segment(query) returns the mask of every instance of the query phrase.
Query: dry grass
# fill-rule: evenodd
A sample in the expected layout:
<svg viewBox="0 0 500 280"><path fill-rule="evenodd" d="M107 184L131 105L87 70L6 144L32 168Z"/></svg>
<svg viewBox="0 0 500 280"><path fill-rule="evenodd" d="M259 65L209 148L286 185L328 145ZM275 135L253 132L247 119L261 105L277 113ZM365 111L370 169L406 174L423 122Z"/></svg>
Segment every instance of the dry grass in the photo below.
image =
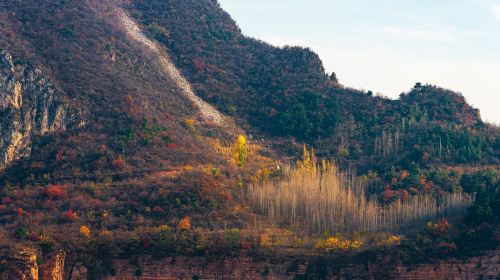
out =
<svg viewBox="0 0 500 280"><path fill-rule="evenodd" d="M438 204L436 197L420 196L414 196L404 201L399 200L388 206L381 206L375 199L368 199L365 193L365 185L352 174L348 172L343 172L333 165L324 164L320 168L315 162L308 167L302 164L298 168L285 167L285 178L277 182L268 181L264 183L251 185L245 194L245 198L252 207L278 225L287 226L299 232L310 234L322 233L326 231L347 233L375 231L393 231L413 224L435 219L442 215L449 215L462 210L473 202L471 197L458 193L445 195Z"/></svg>
<svg viewBox="0 0 500 280"><path fill-rule="evenodd" d="M210 138L206 137L205 142L209 143L212 148L219 154L223 156L229 161L233 161L235 151L234 142L233 143L221 141L220 139L214 138ZM266 159L260 155L260 150L261 152L262 147L254 143L248 142L247 147L247 154L248 159L255 161L265 161Z"/></svg>

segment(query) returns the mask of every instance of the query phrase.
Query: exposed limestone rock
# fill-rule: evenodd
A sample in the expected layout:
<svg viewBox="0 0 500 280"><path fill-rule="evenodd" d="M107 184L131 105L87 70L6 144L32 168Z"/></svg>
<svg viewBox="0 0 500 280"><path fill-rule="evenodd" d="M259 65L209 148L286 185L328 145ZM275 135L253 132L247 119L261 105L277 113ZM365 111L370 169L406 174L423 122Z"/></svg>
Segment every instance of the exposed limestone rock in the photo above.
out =
<svg viewBox="0 0 500 280"><path fill-rule="evenodd" d="M38 277L39 273L38 271L37 256L34 254L30 254L29 257L29 268L28 272L27 277L28 280L31 279L36 280L40 277Z"/></svg>
<svg viewBox="0 0 500 280"><path fill-rule="evenodd" d="M65 252L60 251L45 257L42 266L37 261L39 252L32 248L24 248L16 250L14 248L9 257L7 270L4 274L0 274L0 279L4 279L39 280L64 280L64 268L66 257Z"/></svg>
<svg viewBox="0 0 500 280"><path fill-rule="evenodd" d="M0 170L19 158L27 156L31 153L32 138L36 135L41 135L60 130L65 130L69 124L71 118L68 112L68 105L63 102L63 95L43 73L40 68L35 68L28 64L17 61L12 55L4 51L0 51Z"/></svg>
<svg viewBox="0 0 500 280"><path fill-rule="evenodd" d="M117 260L114 264L116 275L103 278L109 280L134 279L137 269L140 268L144 279L158 280L167 279L190 279L196 276L200 279L297 279L297 276L303 276L307 269L301 263L294 272L289 270L290 263L286 263L262 261L256 261L249 258L231 258L223 261L189 257L178 257L159 260L152 258L144 258L133 264L129 261L123 260ZM329 273L327 279L396 279L416 280L425 279L433 280L450 279L497 279L500 274L500 251L491 251L482 256L474 257L467 260L450 259L443 261L406 267L401 264L392 262L387 263L371 262L365 262L343 263L336 268L328 267Z"/></svg>
<svg viewBox="0 0 500 280"><path fill-rule="evenodd" d="M223 127L228 127L228 119L215 108L203 100L195 94L190 83L184 77L171 60L168 54L162 49L159 46L156 42L147 38L138 25L123 9L117 9L119 23L120 22L129 36L137 42L153 52L157 56L159 64L166 75L175 82L179 89L181 89L183 94L190 100L199 111L201 120L207 123L211 123Z"/></svg>
<svg viewBox="0 0 500 280"><path fill-rule="evenodd" d="M303 277L306 270L306 264L299 264L295 272L289 271L290 263L258 261L243 257L227 259L223 261L189 257L178 257L159 260L151 258L144 258L133 264L125 260L117 260L114 264L116 275L103 278L107 280L133 279L138 268L140 268L144 279L190 279L195 276L201 279L296 279L298 275ZM464 260L450 259L443 261L406 267L398 263L358 262L351 263L347 262L335 268L328 266L329 274L327 279L396 279L416 280L425 279L433 280L450 279L497 279L500 274L500 251L489 251L483 256L475 257L465 261Z"/></svg>
<svg viewBox="0 0 500 280"><path fill-rule="evenodd" d="M66 256L66 254L62 251L59 252L53 255L44 262L43 269L43 275L42 279L47 280L63 280L64 278L64 268Z"/></svg>
<svg viewBox="0 0 500 280"><path fill-rule="evenodd" d="M14 86L14 95L12 100L11 100L13 107L17 110L19 110L22 105L22 85L18 82L16 82Z"/></svg>
<svg viewBox="0 0 500 280"><path fill-rule="evenodd" d="M39 280L39 267L37 261L37 254L35 250L29 249L23 249L16 252L12 252L12 254L8 260L10 265L7 270L4 274L0 274L0 279L8 279L35 280Z"/></svg>
<svg viewBox="0 0 500 280"><path fill-rule="evenodd" d="M61 252L56 256L55 260L54 265L52 268L52 279L55 280L62 280L64 279L63 274L64 276L65 257L66 257L64 252Z"/></svg>

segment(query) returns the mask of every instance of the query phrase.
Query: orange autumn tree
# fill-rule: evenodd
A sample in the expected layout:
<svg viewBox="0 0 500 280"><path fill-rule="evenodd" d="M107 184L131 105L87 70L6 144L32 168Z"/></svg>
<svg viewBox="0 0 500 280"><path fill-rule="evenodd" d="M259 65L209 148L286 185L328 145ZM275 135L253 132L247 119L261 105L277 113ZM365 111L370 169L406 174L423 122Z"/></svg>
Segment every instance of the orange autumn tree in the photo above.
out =
<svg viewBox="0 0 500 280"><path fill-rule="evenodd" d="M181 219L177 227L180 230L189 230L191 227L191 221L189 217L184 217L186 218Z"/></svg>
<svg viewBox="0 0 500 280"><path fill-rule="evenodd" d="M82 225L79 230L80 234L86 238L87 238L87 239L91 237L91 232L90 228L86 225Z"/></svg>

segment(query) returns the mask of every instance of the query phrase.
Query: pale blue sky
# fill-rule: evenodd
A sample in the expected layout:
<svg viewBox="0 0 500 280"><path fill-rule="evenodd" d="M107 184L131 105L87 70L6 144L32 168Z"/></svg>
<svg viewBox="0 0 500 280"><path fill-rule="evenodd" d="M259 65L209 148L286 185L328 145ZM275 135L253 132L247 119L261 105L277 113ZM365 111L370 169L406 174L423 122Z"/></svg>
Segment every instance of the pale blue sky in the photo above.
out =
<svg viewBox="0 0 500 280"><path fill-rule="evenodd" d="M395 99L402 91L407 91L417 82L434 84L462 92L469 102L481 110L483 119L500 124L500 0L303 0L220 0L222 7L231 14L246 35L257 38L278 46L295 45L309 47L320 55L328 72L334 71L344 85L360 89L371 90Z"/></svg>

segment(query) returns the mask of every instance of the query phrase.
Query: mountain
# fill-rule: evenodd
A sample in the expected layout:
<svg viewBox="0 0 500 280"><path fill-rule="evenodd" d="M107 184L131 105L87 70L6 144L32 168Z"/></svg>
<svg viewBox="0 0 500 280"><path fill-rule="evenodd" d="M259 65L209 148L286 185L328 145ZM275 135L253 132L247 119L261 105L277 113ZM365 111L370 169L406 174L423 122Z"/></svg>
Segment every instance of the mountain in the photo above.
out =
<svg viewBox="0 0 500 280"><path fill-rule="evenodd" d="M125 24L118 26L111 20L121 20L122 12L106 4L45 1L37 5L24 1L11 1L2 4L2 10L13 12L4 20L6 28L2 42L5 56L11 57L15 66L4 64L4 84L8 93L4 98L5 131L15 136L5 140L2 151L7 155L9 150L15 151L13 155L6 156L3 165L22 155L28 155L30 138L53 137L59 132L67 131L62 137L70 137L69 141L81 149L95 150L106 144L116 158L120 155L129 158L129 164L136 164L132 156L153 157L151 166L145 165L138 157L135 169L158 168L162 160L169 161L165 152L152 151L156 146L172 144L191 150L185 159L204 155L203 148L197 146L197 142L180 123L186 119L192 118L204 122L205 115L197 112L197 108L206 104L200 101L192 102L189 89L184 89L178 72L170 73L164 64L169 63L167 54L159 60L156 53L145 48L141 41L135 41L128 38L131 27ZM137 142L155 142L147 147L139 145L124 150L119 142L130 140ZM22 108L16 104L20 102L7 102L16 98L25 101ZM83 152L76 157L83 162L88 160ZM16 141L18 131L22 131L22 140ZM42 141L41 145L51 145L52 141ZM210 133L218 133L216 126ZM64 146L67 141L63 139L60 144Z"/></svg>
<svg viewBox="0 0 500 280"><path fill-rule="evenodd" d="M177 65L191 83L198 94L226 114L232 116L242 127L263 137L292 137L316 146L322 154L332 156L339 148L348 150L355 158L373 156L373 141L365 141L381 135L383 131L407 130L408 126L418 126L424 122L425 131L436 125L442 128L453 138L458 138L452 126L475 130L484 127L477 109L472 108L459 93L429 85L418 84L411 92L401 95L401 100L392 100L342 86L333 75L329 76L325 72L320 58L310 50L296 47L277 48L258 40L243 36L235 22L214 1L140 1L132 3L129 7L151 36L168 49ZM461 161L458 150L463 143L447 143L451 152L448 160ZM440 142L433 139L430 143L413 143L433 149ZM486 148L489 154L499 153L490 142ZM414 133L400 136L411 142L415 139Z"/></svg>
<svg viewBox="0 0 500 280"><path fill-rule="evenodd" d="M453 194L480 194L467 219L482 220L482 224L467 222L466 227L485 234L473 237L474 250L490 246L497 235L498 170L500 150L500 129L482 121L478 110L470 106L460 93L434 86L417 83L410 91L393 100L342 85L333 74L325 73L320 57L309 49L294 47L279 48L243 35L234 20L213 0L80 0L10 0L0 2L0 255L9 256L0 261L0 274L14 279L26 274L26 266L43 268L42 263L64 252L63 270L70 276L78 268L90 278L114 273L113 261L120 258L131 259L148 254L160 258L183 255L225 259L241 254L281 257L263 236L286 225L270 225L272 219L249 206L243 194L248 186L264 182L276 182L286 176L282 168L304 154L302 166L317 161L302 146L314 147L317 156L334 160L342 168L370 183L370 195L386 205L410 195L440 199ZM300 259L298 250L313 250L290 246L293 256ZM443 235L431 239L442 246ZM445 240L460 245L454 235Z"/></svg>

